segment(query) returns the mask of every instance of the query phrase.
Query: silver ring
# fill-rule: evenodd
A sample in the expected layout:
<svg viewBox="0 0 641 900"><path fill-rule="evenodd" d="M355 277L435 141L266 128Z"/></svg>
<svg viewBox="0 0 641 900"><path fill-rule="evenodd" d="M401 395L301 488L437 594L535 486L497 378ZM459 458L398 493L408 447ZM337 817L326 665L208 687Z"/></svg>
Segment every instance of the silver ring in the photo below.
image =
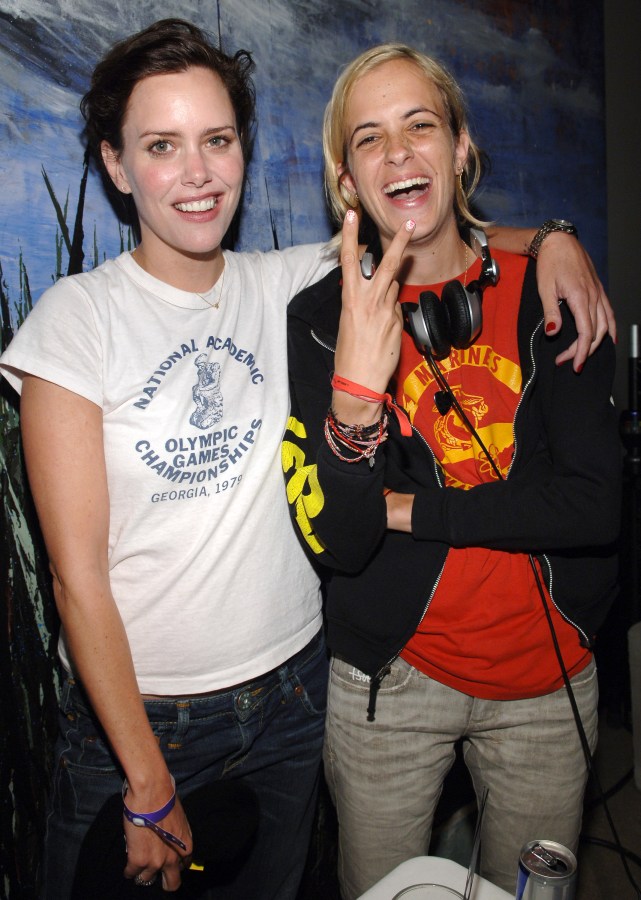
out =
<svg viewBox="0 0 641 900"><path fill-rule="evenodd" d="M153 885L156 881L157 875L154 875L150 880L146 880L142 878L141 874L135 875L134 882L136 886L148 887Z"/></svg>

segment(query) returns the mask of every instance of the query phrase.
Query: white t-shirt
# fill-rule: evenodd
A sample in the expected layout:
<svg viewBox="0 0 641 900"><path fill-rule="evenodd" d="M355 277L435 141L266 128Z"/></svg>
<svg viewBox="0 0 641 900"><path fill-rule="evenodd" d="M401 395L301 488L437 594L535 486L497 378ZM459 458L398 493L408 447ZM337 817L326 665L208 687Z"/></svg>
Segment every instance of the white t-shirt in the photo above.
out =
<svg viewBox="0 0 641 900"><path fill-rule="evenodd" d="M193 694L239 683L269 671L303 647L321 627L321 609L318 580L301 549L289 519L280 459L280 446L289 410L286 349L286 303L295 293L336 266L336 258L320 244L267 253L226 253L219 309L207 305L200 296L171 287L147 274L127 252L88 273L61 279L42 296L0 360L2 373L19 392L23 373L35 375L81 395L102 408L110 508L109 559L111 588L126 628L141 692L153 694ZM63 662L70 668L63 635L59 647ZM218 279L210 303L217 299L222 279Z"/></svg>

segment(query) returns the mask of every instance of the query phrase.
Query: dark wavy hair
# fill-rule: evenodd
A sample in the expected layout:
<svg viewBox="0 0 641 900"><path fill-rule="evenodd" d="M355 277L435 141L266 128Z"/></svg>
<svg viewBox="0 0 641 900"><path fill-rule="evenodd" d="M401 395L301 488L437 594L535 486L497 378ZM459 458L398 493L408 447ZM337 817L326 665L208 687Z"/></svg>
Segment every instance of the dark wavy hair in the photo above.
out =
<svg viewBox="0 0 641 900"><path fill-rule="evenodd" d="M90 88L81 100L80 109L85 121L85 134L89 148L100 168L106 175L100 149L101 143L106 140L116 152L122 152L122 125L131 93L139 81L151 75L181 72L195 66L210 69L220 78L228 93L236 118L236 123L244 159L246 165L251 156L256 124L255 90L251 77L254 66L251 54L242 49L230 57L212 44L203 31L191 23L181 19L170 18L161 20L114 45L96 66L92 76Z"/></svg>

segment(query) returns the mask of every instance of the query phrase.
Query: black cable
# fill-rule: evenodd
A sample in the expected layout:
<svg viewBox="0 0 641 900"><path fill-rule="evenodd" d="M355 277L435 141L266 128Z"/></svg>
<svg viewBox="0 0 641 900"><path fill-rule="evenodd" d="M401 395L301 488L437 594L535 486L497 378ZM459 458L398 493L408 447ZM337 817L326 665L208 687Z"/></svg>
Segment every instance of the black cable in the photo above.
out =
<svg viewBox="0 0 641 900"><path fill-rule="evenodd" d="M602 805L615 842L611 847L618 852L627 877L640 899L641 897L641 888L636 882L628 865L627 858L628 851L624 850L610 812L606 797L597 774L592 755L571 684L563 659L540 574L533 555L528 552L528 558L542 603L560 668L563 682L566 689L586 763L588 773L592 775L599 796L598 800ZM450 397L452 405L487 459L499 480L506 480L482 440L476 429L459 403L454 393L432 353L429 349L424 355L440 389Z"/></svg>
<svg viewBox="0 0 641 900"><path fill-rule="evenodd" d="M634 769L630 769L623 777L605 792L604 796L609 799L617 794L627 783L633 779ZM601 805L602 801L602 797L598 797L584 805L584 811L589 812Z"/></svg>
<svg viewBox="0 0 641 900"><path fill-rule="evenodd" d="M604 849L619 851L624 854L626 858L630 859L634 863L641 868L641 856L628 849L620 847L613 843L600 838L583 835L580 835L580 842L606 848Z"/></svg>
<svg viewBox="0 0 641 900"><path fill-rule="evenodd" d="M428 351L425 357L437 383L441 391L445 392L451 399L452 405L469 430L471 435L476 441L499 479L503 481L503 476L475 428L470 421L446 379L431 351Z"/></svg>

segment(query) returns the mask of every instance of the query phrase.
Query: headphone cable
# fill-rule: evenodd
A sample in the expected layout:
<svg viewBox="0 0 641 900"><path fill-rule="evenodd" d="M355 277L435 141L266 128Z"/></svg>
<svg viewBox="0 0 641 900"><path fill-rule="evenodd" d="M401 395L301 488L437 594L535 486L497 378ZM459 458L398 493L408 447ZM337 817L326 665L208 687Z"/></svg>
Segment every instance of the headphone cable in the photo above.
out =
<svg viewBox="0 0 641 900"><path fill-rule="evenodd" d="M597 773L579 710L564 662L539 571L533 553L528 553L528 560L533 572L538 592L540 596L552 639L563 682L566 689L588 771L592 776L621 860L626 874L638 897L641 897L641 889L637 884L630 870L626 855L610 812L606 797ZM485 456L499 480L506 480L479 434L460 404L432 353L428 349L425 358L441 391L445 392L451 400L451 405L456 411Z"/></svg>

